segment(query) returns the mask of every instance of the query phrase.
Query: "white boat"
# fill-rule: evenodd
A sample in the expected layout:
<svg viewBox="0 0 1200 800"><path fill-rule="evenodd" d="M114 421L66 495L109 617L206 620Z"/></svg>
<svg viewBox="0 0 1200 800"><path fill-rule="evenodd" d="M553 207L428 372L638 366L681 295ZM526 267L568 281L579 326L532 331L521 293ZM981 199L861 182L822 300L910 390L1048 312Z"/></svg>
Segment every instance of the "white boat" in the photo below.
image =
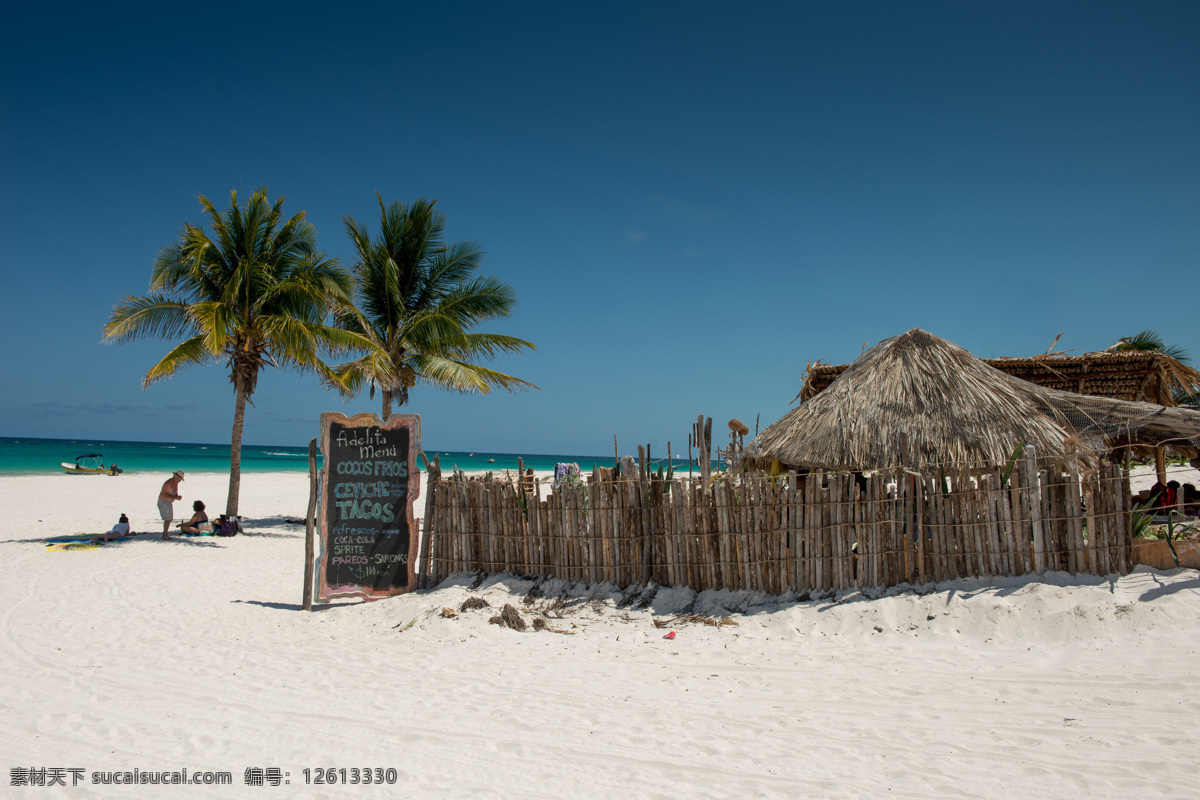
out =
<svg viewBox="0 0 1200 800"><path fill-rule="evenodd" d="M101 474L115 476L124 471L116 465L105 466L102 454L95 453L81 455L76 458L75 463L67 462L60 462L63 469L69 474L79 475L86 474Z"/></svg>

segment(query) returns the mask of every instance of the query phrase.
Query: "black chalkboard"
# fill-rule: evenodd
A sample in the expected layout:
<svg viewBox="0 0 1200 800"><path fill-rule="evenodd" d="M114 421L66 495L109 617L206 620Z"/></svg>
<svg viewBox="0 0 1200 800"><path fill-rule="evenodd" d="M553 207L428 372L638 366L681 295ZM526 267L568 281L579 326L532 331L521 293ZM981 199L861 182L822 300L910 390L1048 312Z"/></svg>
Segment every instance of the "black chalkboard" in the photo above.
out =
<svg viewBox="0 0 1200 800"><path fill-rule="evenodd" d="M385 423L370 413L348 418L341 414L322 414L322 450L324 454L320 485L320 510L319 599L348 595L382 597L415 589L416 534L412 505L420 486L414 456L420 449L419 415L392 415Z"/></svg>

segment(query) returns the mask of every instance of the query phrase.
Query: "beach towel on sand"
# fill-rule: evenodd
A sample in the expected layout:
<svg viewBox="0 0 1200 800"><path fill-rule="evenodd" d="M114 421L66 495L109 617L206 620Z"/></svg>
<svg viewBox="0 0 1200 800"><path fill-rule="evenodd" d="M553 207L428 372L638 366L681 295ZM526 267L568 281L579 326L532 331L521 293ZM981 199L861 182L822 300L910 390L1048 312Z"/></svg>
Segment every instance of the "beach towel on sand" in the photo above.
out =
<svg viewBox="0 0 1200 800"><path fill-rule="evenodd" d="M123 541L132 538L133 534L112 539L107 542L103 540L104 534L81 534L51 537L41 540L47 544L47 551L86 550L97 549L104 544Z"/></svg>

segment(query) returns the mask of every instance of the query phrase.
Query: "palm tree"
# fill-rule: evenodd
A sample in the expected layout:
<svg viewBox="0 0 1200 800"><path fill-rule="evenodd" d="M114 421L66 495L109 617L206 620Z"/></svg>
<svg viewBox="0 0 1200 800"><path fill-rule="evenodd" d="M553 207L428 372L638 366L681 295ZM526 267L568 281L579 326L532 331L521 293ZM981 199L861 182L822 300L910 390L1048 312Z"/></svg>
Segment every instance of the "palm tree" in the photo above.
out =
<svg viewBox="0 0 1200 800"><path fill-rule="evenodd" d="M271 204L261 188L241 207L235 190L223 215L203 196L198 197L212 231L211 236L199 226L186 223L176 242L162 249L155 260L147 296L129 296L115 306L104 330L105 341L120 344L140 338L186 338L170 350L142 379L143 388L192 366L208 364L224 358L235 393L229 491L225 513L236 516L239 506L241 446L246 402L253 396L260 371L267 366L290 367L333 375L319 357L321 350L341 351L362 343L358 338L324 324L327 312L347 299L350 289L350 275L316 249L316 231L301 212L284 221L282 195Z"/></svg>
<svg viewBox="0 0 1200 800"><path fill-rule="evenodd" d="M393 400L401 407L407 403L410 389L418 383L468 393L488 393L495 387L514 392L538 386L478 364L502 354L537 349L532 343L511 336L471 332L480 321L509 316L517 301L510 286L490 276L473 277L482 262L483 252L473 242L444 243L445 215L435 209L436 200L421 198L407 207L397 201L386 207L379 195L380 229L378 238L373 240L368 229L349 217L342 218L356 251L355 276L357 305L346 305L337 315L337 323L347 331L371 342L363 356L336 368L341 390L354 394L368 383L372 399L377 386L382 393L382 415L385 420L392 412Z"/></svg>

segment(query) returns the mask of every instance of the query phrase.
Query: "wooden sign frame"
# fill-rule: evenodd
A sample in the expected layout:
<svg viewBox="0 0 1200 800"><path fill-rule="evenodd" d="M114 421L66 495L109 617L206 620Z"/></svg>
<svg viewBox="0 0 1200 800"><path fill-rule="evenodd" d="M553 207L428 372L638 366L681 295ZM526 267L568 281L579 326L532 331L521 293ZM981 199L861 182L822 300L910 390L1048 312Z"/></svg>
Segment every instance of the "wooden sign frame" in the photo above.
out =
<svg viewBox="0 0 1200 800"><path fill-rule="evenodd" d="M349 417L337 412L321 413L319 442L323 460L318 483L316 519L319 545L316 557L317 599L323 603L335 597L359 597L377 599L416 590L419 533L413 507L421 489L418 459L421 447L419 414L393 414L385 421L375 414L362 413ZM403 542L397 521L402 521L407 531L407 544Z"/></svg>

